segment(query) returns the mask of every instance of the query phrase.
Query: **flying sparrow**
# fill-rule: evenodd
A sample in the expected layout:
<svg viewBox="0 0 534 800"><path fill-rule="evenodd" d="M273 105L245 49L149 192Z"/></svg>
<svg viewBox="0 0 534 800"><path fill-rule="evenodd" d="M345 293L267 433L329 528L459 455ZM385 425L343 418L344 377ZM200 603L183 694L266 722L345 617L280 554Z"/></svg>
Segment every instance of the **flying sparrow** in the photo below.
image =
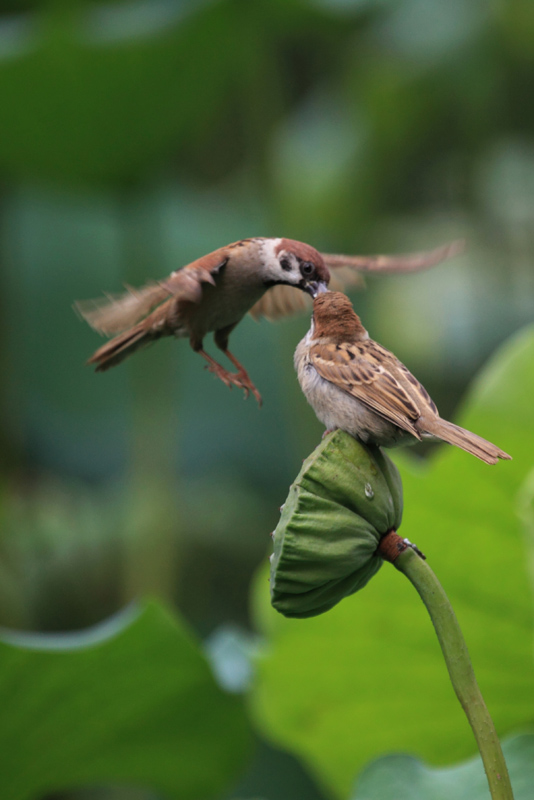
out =
<svg viewBox="0 0 534 800"><path fill-rule="evenodd" d="M92 355L87 363L96 364L96 371L103 371L119 363L138 349L164 336L172 336L189 339L191 347L208 362L208 369L230 387L234 385L244 389L246 397L251 391L261 406L261 397L244 368L228 349L229 334L248 311L256 318L263 316L274 319L306 307L306 293L312 297L330 282L329 267L333 268L338 278L336 287L361 284L360 272L407 272L422 269L457 254L462 248L463 242L455 242L428 252L404 256L348 256L321 254L310 245L284 238L249 238L218 249L174 272L166 279L149 283L138 290L130 287L121 295L75 303L75 308L92 327L103 335L116 336ZM203 338L213 331L215 344L235 366L237 373L228 372L203 349Z"/></svg>
<svg viewBox="0 0 534 800"><path fill-rule="evenodd" d="M424 439L441 440L459 447L489 464L496 464L498 459L511 459L509 455L495 445L473 433L440 418L437 408L424 387L392 353L372 340L356 314L348 297L342 293L325 291L318 294L314 301L311 329L297 347L295 354L295 365L302 390L319 419L330 430L340 428L365 443L388 447L409 443Z"/></svg>

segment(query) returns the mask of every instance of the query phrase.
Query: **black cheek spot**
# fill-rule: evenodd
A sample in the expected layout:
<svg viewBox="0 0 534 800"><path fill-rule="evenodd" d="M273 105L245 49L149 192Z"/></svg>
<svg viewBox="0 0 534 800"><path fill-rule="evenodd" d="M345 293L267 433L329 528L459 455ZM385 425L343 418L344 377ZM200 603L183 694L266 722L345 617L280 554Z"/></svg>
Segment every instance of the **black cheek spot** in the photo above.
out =
<svg viewBox="0 0 534 800"><path fill-rule="evenodd" d="M280 264L281 268L285 271L291 271L291 265L289 259L285 258L281 258Z"/></svg>

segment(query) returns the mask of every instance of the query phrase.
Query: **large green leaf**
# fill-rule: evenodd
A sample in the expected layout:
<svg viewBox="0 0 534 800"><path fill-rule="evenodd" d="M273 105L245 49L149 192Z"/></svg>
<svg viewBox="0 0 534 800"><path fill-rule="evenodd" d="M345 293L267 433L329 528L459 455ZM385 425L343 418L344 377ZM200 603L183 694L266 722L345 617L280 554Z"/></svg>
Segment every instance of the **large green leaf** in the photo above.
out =
<svg viewBox="0 0 534 800"><path fill-rule="evenodd" d="M257 619L269 638L269 647L259 665L259 675L253 699L256 718L266 734L305 759L323 782L345 797L356 769L371 759L390 750L414 753L433 764L447 764L475 753L474 739L452 689L434 632L416 593L400 573L384 568L364 590L323 616L305 621L285 620L268 607L268 590L262 575L257 592ZM464 632L483 693L500 734L534 719L534 673L532 662L532 597L528 577L526 543L516 507L518 492L534 461L534 330L530 327L504 346L476 381L460 421L509 451L515 459L491 468L456 448L442 447L428 466L418 468L405 457L400 459L404 488L405 510L401 533L420 545L449 595Z"/></svg>
<svg viewBox="0 0 534 800"><path fill-rule="evenodd" d="M479 756L452 768L438 769L430 768L416 759L403 755L391 755L379 759L365 769L358 782L356 791L351 800L451 800L488 800L489 795L487 783ZM513 787L515 800L532 800L534 783L534 735L525 734L512 737L502 744Z"/></svg>
<svg viewBox="0 0 534 800"><path fill-rule="evenodd" d="M140 609L129 609L94 629L80 634L45 635L3 632L0 644L0 771L3 800L27 800L61 788L108 783L153 787L171 798L199 800L221 792L236 775L249 753L249 731L241 700L222 691L215 682L208 665L189 633L162 607L154 603Z"/></svg>

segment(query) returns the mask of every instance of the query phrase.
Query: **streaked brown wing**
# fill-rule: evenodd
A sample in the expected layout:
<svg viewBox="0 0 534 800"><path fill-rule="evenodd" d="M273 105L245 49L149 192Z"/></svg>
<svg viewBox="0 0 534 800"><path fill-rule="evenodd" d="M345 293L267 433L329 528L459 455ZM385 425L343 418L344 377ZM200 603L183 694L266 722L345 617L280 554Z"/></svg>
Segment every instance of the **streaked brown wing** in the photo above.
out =
<svg viewBox="0 0 534 800"><path fill-rule="evenodd" d="M354 256L337 254L322 254L324 261L329 269L334 270L334 274L339 274L340 269L347 268L351 271L361 272L398 273L413 272L428 268L444 260L454 257L463 251L465 244L465 240L455 240L448 244L429 251L403 255Z"/></svg>
<svg viewBox="0 0 534 800"><path fill-rule="evenodd" d="M208 282L214 284L213 275L226 264L227 258L221 258L221 253L215 252L173 273L167 278L158 282L151 282L138 289L127 286L126 292L116 295L106 295L102 298L76 302L73 307L92 328L105 335L110 336L124 332L145 317L154 309L170 297L174 297L178 303L185 302L199 303L202 293L202 283Z"/></svg>
<svg viewBox="0 0 534 800"><path fill-rule="evenodd" d="M316 344L310 350L310 360L321 377L342 389L378 413L386 419L420 439L420 435L413 425L420 415L420 409L395 378L384 366L364 356L365 349L356 345L326 345Z"/></svg>
<svg viewBox="0 0 534 800"><path fill-rule="evenodd" d="M267 290L260 300L251 308L249 312L254 319L258 319L264 317L272 321L288 316L295 313L300 313L311 310L312 305L311 298L303 291L294 287L286 285L278 285Z"/></svg>
<svg viewBox="0 0 534 800"><path fill-rule="evenodd" d="M168 278L161 282L161 286L174 298L177 303L199 303L202 297L202 283L208 283L215 286L215 281L211 273L203 268L193 266L189 266L174 273Z"/></svg>
<svg viewBox="0 0 534 800"><path fill-rule="evenodd" d="M439 416L439 412L437 407L424 386L412 375L405 365L400 362L398 362L397 366L402 375L403 380L411 383L422 400L421 405L427 404L431 412L437 416ZM421 408L421 413L425 413L426 409Z"/></svg>
<svg viewBox="0 0 534 800"><path fill-rule="evenodd" d="M171 294L187 292L191 292L193 284L191 280L196 280L199 285L204 282L215 283L213 276L220 272L225 266L229 259L227 248L221 248L204 256L174 272L167 278L159 283L169 290Z"/></svg>

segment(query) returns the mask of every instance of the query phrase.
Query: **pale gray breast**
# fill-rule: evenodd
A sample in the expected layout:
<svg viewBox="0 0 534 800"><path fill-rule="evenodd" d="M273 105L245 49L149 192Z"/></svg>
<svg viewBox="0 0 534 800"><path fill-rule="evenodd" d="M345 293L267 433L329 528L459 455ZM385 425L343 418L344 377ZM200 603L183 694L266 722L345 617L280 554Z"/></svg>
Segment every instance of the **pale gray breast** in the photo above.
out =
<svg viewBox="0 0 534 800"><path fill-rule="evenodd" d="M369 442L383 446L392 447L415 439L371 409L359 400L320 376L308 357L308 343L312 330L297 346L294 358L295 366L303 393L319 419L329 431L338 428L365 442Z"/></svg>

